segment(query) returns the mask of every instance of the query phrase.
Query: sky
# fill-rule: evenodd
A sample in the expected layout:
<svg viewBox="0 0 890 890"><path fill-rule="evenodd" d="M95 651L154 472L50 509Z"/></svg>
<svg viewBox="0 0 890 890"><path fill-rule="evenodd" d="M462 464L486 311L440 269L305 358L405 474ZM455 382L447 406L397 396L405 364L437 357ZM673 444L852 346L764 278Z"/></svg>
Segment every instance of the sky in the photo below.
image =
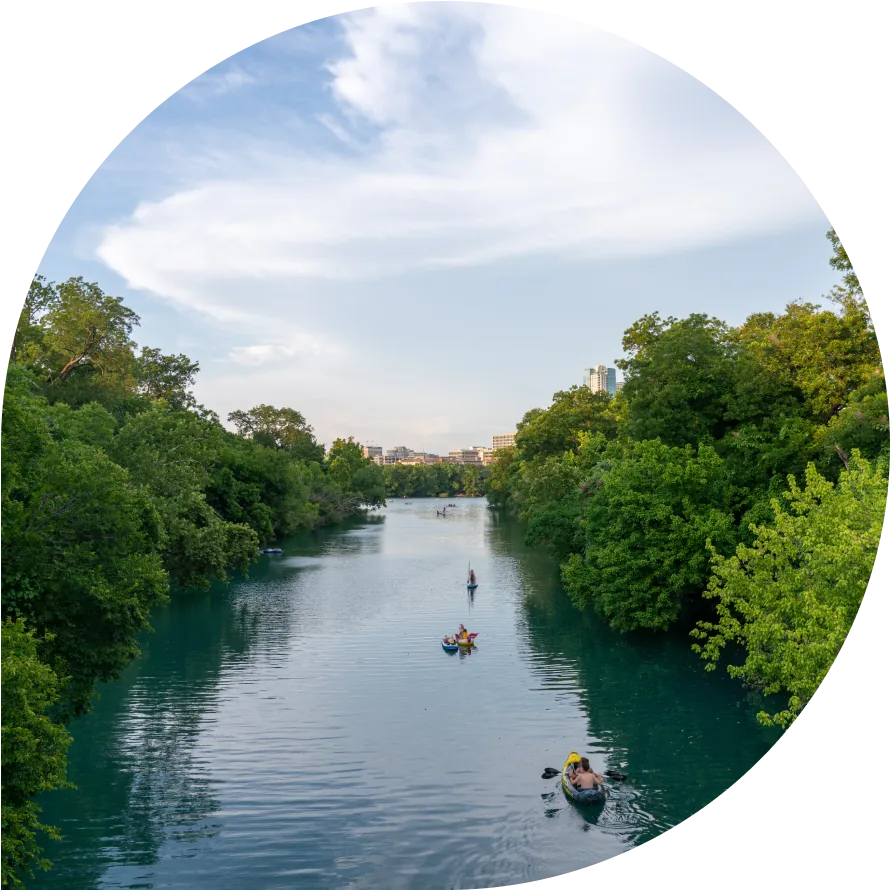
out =
<svg viewBox="0 0 890 890"><path fill-rule="evenodd" d="M680 317L701 311L738 325L753 311L778 311L795 298L818 302L838 279L829 266L828 221L797 174L747 120L701 83L648 51L599 30L539 12L475 4L427 3L372 9L327 19L272 37L218 64L157 107L107 158L73 204L43 258L40 273L55 281L79 274L119 296L142 317L136 340L200 362L196 397L221 416L263 403L298 408L325 444L350 434L363 443L436 452L491 443L491 435L511 431L527 410L548 405L554 392L582 382L583 368L620 359L622 332L647 311Z"/></svg>

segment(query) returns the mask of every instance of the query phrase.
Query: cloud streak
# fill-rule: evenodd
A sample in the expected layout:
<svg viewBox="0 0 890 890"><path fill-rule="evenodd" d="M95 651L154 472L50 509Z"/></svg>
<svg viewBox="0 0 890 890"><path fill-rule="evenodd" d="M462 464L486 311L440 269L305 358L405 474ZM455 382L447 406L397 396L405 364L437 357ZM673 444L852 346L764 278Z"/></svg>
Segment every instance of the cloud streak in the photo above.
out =
<svg viewBox="0 0 890 890"><path fill-rule="evenodd" d="M219 97L246 87L258 84L259 80L255 75L236 65L222 70L213 70L205 73L183 89L182 94L194 100L200 100L209 97Z"/></svg>
<svg viewBox="0 0 890 890"><path fill-rule="evenodd" d="M695 248L795 226L822 217L814 199L781 157L746 121L689 78L649 54L614 37L565 20L515 9L454 4L420 4L373 9L342 18L342 54L327 64L332 108L317 118L352 151L348 154L312 154L273 147L264 156L229 157L225 175L200 181L162 200L143 203L131 217L104 231L97 255L130 284L225 321L242 322L254 313L249 287L231 288L231 282L274 282L271 308L290 309L319 282L363 282L420 271L493 264L531 253L585 259L643 256ZM675 111L657 107L665 78L687 82ZM260 347L239 347L232 360L260 365L275 353L261 354Z"/></svg>

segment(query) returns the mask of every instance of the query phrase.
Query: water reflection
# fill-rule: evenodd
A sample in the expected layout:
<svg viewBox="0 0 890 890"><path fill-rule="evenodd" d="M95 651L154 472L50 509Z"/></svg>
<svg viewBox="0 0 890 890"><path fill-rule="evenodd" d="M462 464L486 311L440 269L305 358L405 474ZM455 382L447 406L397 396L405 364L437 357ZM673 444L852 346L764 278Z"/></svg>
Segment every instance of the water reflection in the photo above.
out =
<svg viewBox="0 0 890 890"><path fill-rule="evenodd" d="M57 866L37 886L68 888L352 888L448 888L501 886L552 876L608 858L663 831L711 800L754 763L772 743L750 718L755 708L728 679L704 674L685 640L620 637L570 607L550 558L523 546L521 527L501 520L480 501L465 501L444 519L435 516L433 502L415 500L348 526L282 542L283 557L262 558L246 580L206 594L183 594L157 616L142 659L121 682L105 688L95 714L75 725L71 775L81 789L47 799L47 819L61 825L66 840L49 851ZM560 767L571 749L585 752L595 765L629 773L602 808L582 808L568 802L557 780L541 780L543 767ZM462 622L479 635L479 646L444 654L440 640ZM479 577L479 589L469 594L465 585L468 559Z"/></svg>
<svg viewBox="0 0 890 890"><path fill-rule="evenodd" d="M520 633L531 647L530 660L544 688L556 693L569 692L588 717L588 739L579 741L598 770L609 769L630 774L627 783L607 781L611 794L604 818L578 808L587 821L617 828L629 843L636 845L656 836L700 809L740 778L778 740L779 732L758 727L754 716L764 706L761 696L745 694L726 676L705 673L684 635L622 635L610 630L592 615L575 611L559 584L558 571L547 554L522 547L523 528L495 517L488 532L492 550L515 561L522 584L522 610L518 617Z"/></svg>

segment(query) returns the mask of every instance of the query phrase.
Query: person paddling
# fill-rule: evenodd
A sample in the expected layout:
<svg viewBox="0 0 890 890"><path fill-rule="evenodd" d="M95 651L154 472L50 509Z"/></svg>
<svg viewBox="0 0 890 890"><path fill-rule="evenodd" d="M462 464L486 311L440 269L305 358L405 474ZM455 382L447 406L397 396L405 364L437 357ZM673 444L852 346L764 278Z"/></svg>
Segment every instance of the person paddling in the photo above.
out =
<svg viewBox="0 0 890 890"><path fill-rule="evenodd" d="M582 757L580 761L580 765L574 770L571 777L571 781L574 787L580 790L594 790L602 785L602 775L595 773L590 766L588 758Z"/></svg>
<svg viewBox="0 0 890 890"><path fill-rule="evenodd" d="M474 570L470 569L468 580L468 584L474 586L477 584L476 577Z"/></svg>

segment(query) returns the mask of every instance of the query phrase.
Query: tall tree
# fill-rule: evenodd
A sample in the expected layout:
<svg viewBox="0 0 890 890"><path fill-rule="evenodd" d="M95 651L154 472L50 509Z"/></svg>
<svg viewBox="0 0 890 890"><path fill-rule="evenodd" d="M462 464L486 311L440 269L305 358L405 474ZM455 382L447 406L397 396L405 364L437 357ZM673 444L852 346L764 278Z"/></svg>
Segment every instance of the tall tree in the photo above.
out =
<svg viewBox="0 0 890 890"><path fill-rule="evenodd" d="M622 394L627 403L627 432L631 439L638 441L659 438L665 445L680 446L720 438L726 431L726 408L733 385L734 339L728 327L720 320L701 314L692 314L687 319L661 321L656 315L645 318L625 334L625 348L630 350L629 358L617 362L626 375Z"/></svg>
<svg viewBox="0 0 890 890"><path fill-rule="evenodd" d="M134 342L129 338L140 317L124 305L121 298L109 296L95 283L88 283L80 276L58 284L31 286L37 302L46 310L40 317L41 337L31 338L23 352L22 360L39 370L51 384L56 385L65 381L74 374L85 369L106 377L129 377L132 369ZM51 297L47 292L47 287L55 292Z"/></svg>
<svg viewBox="0 0 890 890"><path fill-rule="evenodd" d="M135 362L135 373L137 384L137 391L153 399L163 399L174 408L190 408L196 405L191 389L200 366L197 362L193 362L185 355L164 355L159 349L143 347Z"/></svg>
<svg viewBox="0 0 890 890"><path fill-rule="evenodd" d="M515 442L518 458L522 461L579 450L583 433L603 432L608 438L614 438L617 433L617 425L611 409L612 397L607 393L594 393L585 387L575 386L568 390L555 393L551 405L546 409L534 409L526 413L518 425Z"/></svg>
<svg viewBox="0 0 890 890"><path fill-rule="evenodd" d="M301 412L289 407L279 408L262 404L247 411L237 410L228 415L229 422L233 424L238 434L245 438L250 438L269 447L290 450L297 459L321 462L324 458L324 447L316 442L312 429Z"/></svg>

